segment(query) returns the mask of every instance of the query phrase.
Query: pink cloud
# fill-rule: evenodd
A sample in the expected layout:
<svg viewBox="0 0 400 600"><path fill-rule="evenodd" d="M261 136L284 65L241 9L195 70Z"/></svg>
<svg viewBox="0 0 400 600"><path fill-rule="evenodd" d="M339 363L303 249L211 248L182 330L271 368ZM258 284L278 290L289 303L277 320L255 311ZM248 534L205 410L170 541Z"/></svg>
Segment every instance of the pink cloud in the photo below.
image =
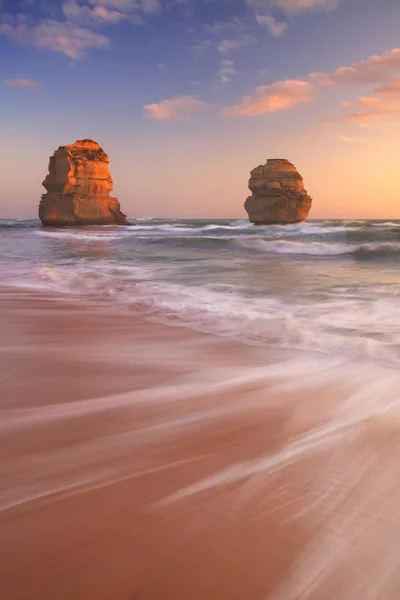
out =
<svg viewBox="0 0 400 600"><path fill-rule="evenodd" d="M18 42L35 46L42 49L51 50L61 53L73 59L79 59L83 57L86 50L90 48L102 48L108 45L109 41L107 37L75 24L68 22L62 22L51 19L45 19L36 26L30 26L25 18L17 17L13 22L0 24L0 33Z"/></svg>
<svg viewBox="0 0 400 600"><path fill-rule="evenodd" d="M271 35L277 37L283 34L287 30L288 25L285 20L278 20L274 15L277 11L283 16L295 16L310 11L330 11L338 8L345 0L246 0L247 5L254 11L256 19L259 24L264 25Z"/></svg>
<svg viewBox="0 0 400 600"><path fill-rule="evenodd" d="M375 122L385 120L392 120L400 115L400 78L386 80L381 82L373 91L373 96L361 96L356 100L361 110L357 111L345 116L344 120L359 124L363 122ZM396 62L400 57L400 52L391 51L380 57L375 57L374 65L381 64L381 80L385 80L397 63Z"/></svg>
<svg viewBox="0 0 400 600"><path fill-rule="evenodd" d="M377 83L389 76L392 72L400 69L400 48L393 48L392 50L379 55L374 55L365 60L356 63L350 66L342 66L332 72L327 74L321 73L314 73L310 74L310 80L322 85L340 84Z"/></svg>
<svg viewBox="0 0 400 600"><path fill-rule="evenodd" d="M400 97L400 79L396 79L389 82L379 87L376 91L380 94L385 96L389 96L396 95Z"/></svg>
<svg viewBox="0 0 400 600"><path fill-rule="evenodd" d="M9 87L14 88L37 89L41 88L41 84L29 78L17 78L13 79L7 79L5 84Z"/></svg>
<svg viewBox="0 0 400 600"><path fill-rule="evenodd" d="M157 120L185 120L197 114L211 109L211 105L205 102L201 101L194 97L186 95L186 96L175 97L170 99L166 99L158 103L149 104L144 107L146 117Z"/></svg>
<svg viewBox="0 0 400 600"><path fill-rule="evenodd" d="M123 12L131 10L132 4L137 4L131 0L89 0L89 3L93 5L100 5Z"/></svg>
<svg viewBox="0 0 400 600"><path fill-rule="evenodd" d="M278 8L287 13L298 14L302 12L319 10L326 11L330 11L338 8L339 6L344 0L270 0L268 3L274 7ZM267 4L266 0L263 2Z"/></svg>
<svg viewBox="0 0 400 600"><path fill-rule="evenodd" d="M380 102L379 98L373 97L361 97L358 99L360 103L366 106L375 106L380 104Z"/></svg>
<svg viewBox="0 0 400 600"><path fill-rule="evenodd" d="M246 96L238 104L222 109L221 114L228 116L256 116L266 113L270 113L293 108L297 105L314 101L316 97L316 90L314 86L308 82L299 80L285 80L271 85L258 87L254 96Z"/></svg>
<svg viewBox="0 0 400 600"><path fill-rule="evenodd" d="M396 98L387 97L383 96L384 97L362 97L357 100L362 107L367 107L366 109L360 110L345 116L344 120L357 123L364 122L376 122L400 116L400 96Z"/></svg>
<svg viewBox="0 0 400 600"><path fill-rule="evenodd" d="M285 110L289 110L299 105L315 101L319 93L332 86L372 83L379 84L373 95L362 96L357 100L360 110L341 119L359 123L363 121L375 121L400 115L400 79L391 80L394 71L400 71L400 48L395 48L390 51L347 66L342 66L330 73L310 73L307 78L298 80L290 79L275 82L269 85L257 87L253 95L244 97L238 103L221 109L220 114L226 116L255 116ZM191 96L181 96L145 106L145 112L148 117L161 120L168 119L184 119L211 108L210 105ZM221 61L221 68L218 74L223 82L227 82L235 70L232 61ZM342 107L350 106L350 102L341 102Z"/></svg>
<svg viewBox="0 0 400 600"><path fill-rule="evenodd" d="M97 5L92 8L87 5L83 5L79 4L73 0L69 0L63 3L62 8L64 14L70 21L95 21L99 22L103 21L109 23L116 23L127 18L128 15L116 10L111 10L103 5Z"/></svg>
<svg viewBox="0 0 400 600"><path fill-rule="evenodd" d="M221 114L232 116L246 115L251 116L291 109L298 105L316 100L318 91L323 91L326 86L371 83L381 83L374 96L361 97L358 102L363 106L374 107L373 115L370 110L364 118L372 120L385 117L377 115L378 109L383 116L397 111L397 103L392 102L381 105L381 100L375 96L394 95L400 93L400 80L384 84L385 80L391 77L394 71L400 71L400 48L395 48L380 55L372 56L365 60L349 66L342 66L330 73L311 73L305 80L291 80L279 81L267 86L259 86L253 96L247 96L235 105L222 109ZM352 120L361 120L363 112L359 111L352 116ZM341 106L347 106L351 103L345 102Z"/></svg>

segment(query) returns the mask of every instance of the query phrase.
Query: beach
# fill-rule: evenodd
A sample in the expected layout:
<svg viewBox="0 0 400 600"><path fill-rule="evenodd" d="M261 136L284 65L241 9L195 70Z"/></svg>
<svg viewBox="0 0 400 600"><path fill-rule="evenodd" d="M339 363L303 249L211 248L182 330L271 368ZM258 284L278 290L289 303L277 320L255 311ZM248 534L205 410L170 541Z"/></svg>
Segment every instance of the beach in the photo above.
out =
<svg viewBox="0 0 400 600"><path fill-rule="evenodd" d="M81 599L249 599L396 598L400 589L396 544L400 527L397 517L400 494L397 465L399 450L398 371L337 357L316 357L245 345L230 340L152 322L147 314L112 311L106 304L81 304L75 299L8 287L0 289L2 403L0 413L2 469L0 574L3 598L54 600Z"/></svg>
<svg viewBox="0 0 400 600"><path fill-rule="evenodd" d="M134 227L42 228L37 220L0 221L0 276L1 395L0 412L0 577L6 600L204 600L333 600L396 600L400 592L398 537L400 488L397 464L400 453L399 401L400 353L398 260L400 221L317 221L291 226L255 227L241 220L218 221L143 219Z"/></svg>

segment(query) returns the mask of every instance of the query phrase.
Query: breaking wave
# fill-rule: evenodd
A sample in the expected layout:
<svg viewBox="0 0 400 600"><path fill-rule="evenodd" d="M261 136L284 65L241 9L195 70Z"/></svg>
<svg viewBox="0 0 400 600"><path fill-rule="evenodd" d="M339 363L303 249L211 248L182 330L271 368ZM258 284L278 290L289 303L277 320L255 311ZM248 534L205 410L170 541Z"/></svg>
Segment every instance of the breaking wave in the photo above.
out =
<svg viewBox="0 0 400 600"><path fill-rule="evenodd" d="M208 221L170 220L143 218L133 227L40 228L37 221L7 221L0 243L0 271L3 283L77 296L92 302L112 302L135 314L142 312L152 319L175 325L180 325L247 343L368 358L400 364L400 282L398 276L398 262L400 255L400 221L322 221L283 226L254 226L243 220Z"/></svg>

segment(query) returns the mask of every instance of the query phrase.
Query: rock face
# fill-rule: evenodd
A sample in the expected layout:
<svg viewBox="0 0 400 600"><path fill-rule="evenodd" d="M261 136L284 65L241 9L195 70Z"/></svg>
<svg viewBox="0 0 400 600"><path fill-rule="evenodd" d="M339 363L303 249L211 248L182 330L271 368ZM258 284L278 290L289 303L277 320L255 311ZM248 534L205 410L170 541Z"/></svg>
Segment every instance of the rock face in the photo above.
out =
<svg viewBox="0 0 400 600"><path fill-rule="evenodd" d="M109 160L107 155L96 141L86 140L78 140L75 144L59 147L50 159L49 168L49 173L43 183L47 191L42 197L39 207L39 217L44 225L59 226L105 224L116 224L123 225L128 224L125 215L121 212L118 200L110 196L110 192L113 188L112 179L108 170Z"/></svg>
<svg viewBox="0 0 400 600"><path fill-rule="evenodd" d="M302 221L307 218L311 206L312 200L303 187L303 179L294 166L287 159L268 159L265 165L261 165L252 170L249 185L252 194L245 202L244 206L249 215L249 220L256 224L288 224Z"/></svg>

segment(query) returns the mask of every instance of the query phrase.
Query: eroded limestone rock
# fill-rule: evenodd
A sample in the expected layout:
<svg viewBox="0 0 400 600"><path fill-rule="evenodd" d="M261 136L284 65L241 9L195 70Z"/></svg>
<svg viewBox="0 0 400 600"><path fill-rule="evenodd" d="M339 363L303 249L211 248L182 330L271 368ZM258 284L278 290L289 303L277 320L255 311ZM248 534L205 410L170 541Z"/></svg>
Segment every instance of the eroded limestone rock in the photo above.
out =
<svg viewBox="0 0 400 600"><path fill-rule="evenodd" d="M253 195L248 197L244 205L245 209L248 213L250 221L256 224L286 224L300 222L307 218L311 207L312 200L304 188L303 179L294 166L287 159L268 159L265 165L261 165L252 170L249 182L249 188Z"/></svg>
<svg viewBox="0 0 400 600"><path fill-rule="evenodd" d="M121 212L118 200L110 196L110 192L113 188L113 182L108 170L109 160L107 155L96 141L86 139L78 140L75 144L59 147L50 159L49 168L49 173L43 183L47 191L42 197L39 207L39 217L44 225L60 226L75 225L128 224L125 215Z"/></svg>

